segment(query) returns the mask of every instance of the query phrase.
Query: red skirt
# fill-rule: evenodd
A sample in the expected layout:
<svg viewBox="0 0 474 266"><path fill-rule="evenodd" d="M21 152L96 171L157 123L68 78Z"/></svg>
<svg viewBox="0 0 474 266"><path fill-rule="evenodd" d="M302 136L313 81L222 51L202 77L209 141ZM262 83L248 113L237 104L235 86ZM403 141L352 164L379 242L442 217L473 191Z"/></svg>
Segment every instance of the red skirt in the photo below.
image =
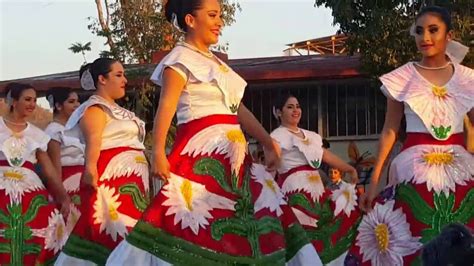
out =
<svg viewBox="0 0 474 266"><path fill-rule="evenodd" d="M292 207L300 223L303 224L305 231L318 253L323 263L326 264L336 259L342 255L351 247L355 240L356 231L361 219L361 215L359 210L356 205L350 212L348 216L343 210L335 214L336 204L332 197L333 191L323 187L318 171L309 165L304 166L296 167L283 174L278 175L278 183L285 193L288 198L289 205ZM294 178L301 179L309 178L314 181L298 180ZM320 185L320 188L309 188ZM354 188L354 197L356 192ZM320 190L319 194L316 190ZM293 184L287 183L292 182Z"/></svg>
<svg viewBox="0 0 474 266"><path fill-rule="evenodd" d="M304 232L287 205L274 205L274 209L261 207L275 202L270 199L273 192L280 192L273 178L258 182L251 172L251 158L246 153L247 145L239 126L237 116L231 115L211 115L179 126L174 146L168 158L171 168L171 176L145 212L142 218L127 237L127 242L161 259L173 264L188 264L192 263L205 264L228 263L259 264L257 263L284 264L285 258L290 258L304 245L308 243ZM237 162L243 161L241 165Z"/></svg>
<svg viewBox="0 0 474 266"><path fill-rule="evenodd" d="M52 239L56 234L63 232L64 221L53 203L48 203L48 192L37 174L35 173L33 164L29 162L25 162L22 167L15 168L8 165L7 161L0 161L0 236L0 265L33 265L45 263L54 257L54 254L58 252L61 246L61 239ZM56 229L58 229L57 232L51 232ZM61 234L57 236L61 238Z"/></svg>
<svg viewBox="0 0 474 266"><path fill-rule="evenodd" d="M142 151L124 147L101 150L98 162L98 173L100 177L96 189L86 185L81 185L79 196L81 204L79 208L81 215L66 244L62 251L69 256L84 260L91 261L97 264L105 264L109 254L116 247L135 224L148 204L148 165Z"/></svg>

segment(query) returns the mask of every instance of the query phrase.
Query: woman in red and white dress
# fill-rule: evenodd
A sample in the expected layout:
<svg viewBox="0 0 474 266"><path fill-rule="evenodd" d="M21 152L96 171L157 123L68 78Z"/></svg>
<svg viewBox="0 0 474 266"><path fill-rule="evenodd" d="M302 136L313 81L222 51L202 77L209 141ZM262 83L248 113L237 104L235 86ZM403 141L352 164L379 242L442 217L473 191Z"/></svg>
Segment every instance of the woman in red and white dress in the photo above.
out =
<svg viewBox="0 0 474 266"><path fill-rule="evenodd" d="M74 111L80 105L78 95L69 88L65 87L54 87L49 90L47 94L47 98L51 108L53 109L53 121L47 127L45 131L51 139L48 145L48 153L60 177L62 177L62 182L74 205L71 206L71 212L67 219L67 232L70 233L74 227L80 215L79 207L81 203L80 192L79 194L81 179L84 169L84 145L78 137L70 136L64 134L65 124Z"/></svg>
<svg viewBox="0 0 474 266"><path fill-rule="evenodd" d="M314 132L307 130L298 127L302 112L297 98L290 94L282 94L276 100L276 104L274 108L274 115L280 121L280 126L271 133L272 138L280 144L282 157L277 179L282 191L288 198L289 204L306 231L309 238L318 252L323 264L343 265L346 252L355 239L355 233L360 220L360 213L357 207L357 197L356 184L358 177L356 169L345 162L329 151L323 148L321 136ZM351 176L351 183L343 182L325 187L319 174L318 169L323 162Z"/></svg>
<svg viewBox="0 0 474 266"><path fill-rule="evenodd" d="M463 118L467 113L474 122L474 71L459 64L464 56L459 52L462 45L452 42L452 32L451 17L447 10L439 7L426 7L417 16L412 30L418 48L422 55L421 62L410 62L381 77L382 91L387 96L387 111L384 127L381 134L378 157L367 194L361 201L361 208L367 212L359 227L356 245L351 255L354 262L375 265L408 265L421 263L420 250L424 244L438 235L445 225L457 222L474 229L474 157L464 149ZM378 182L386 159L395 141L403 114L405 114L407 137L401 152L392 161L389 174L389 184L376 201Z"/></svg>
<svg viewBox="0 0 474 266"><path fill-rule="evenodd" d="M262 165L251 165L251 158L247 151L247 143L240 126L265 146L267 166L274 169L278 161L277 149L269 135L241 102L247 83L227 65L208 50L210 45L217 43L222 25L221 8L218 0L169 0L165 6L167 18L177 27L186 32L184 42L178 44L159 64L152 75L152 81L161 86L160 102L155 119L153 173L167 181L133 230L111 255L106 264L113 265L168 265L173 264L192 265L259 264L282 265L287 262L291 265L321 265L316 252L288 206L278 186L271 175L267 173ZM165 156L165 138L176 109L178 124L176 140L169 156Z"/></svg>
<svg viewBox="0 0 474 266"><path fill-rule="evenodd" d="M46 151L50 138L43 131L26 121L36 108L36 91L31 85L18 83L11 83L6 86L9 111L4 117L0 118L0 265L40 265L50 263L55 254L62 248L67 238L66 227L63 217L68 216L71 201L62 184ZM43 182L35 171L35 164L39 164L46 182ZM48 202L49 194L53 196L54 203ZM57 205L60 210L56 209Z"/></svg>
<svg viewBox="0 0 474 266"><path fill-rule="evenodd" d="M144 123L132 112L117 105L114 101L124 96L127 82L122 64L116 60L105 58L99 58L92 63L82 67L80 73L82 87L87 90L95 90L94 95L76 109L69 119L65 127L65 135L75 136L84 141L85 147L85 166L83 180L87 186L81 186L81 197L82 203L80 209L81 215L61 254L58 258L55 265L104 265L110 253L135 224L148 204L149 180L148 164L143 152L145 148L143 142L145 134Z"/></svg>

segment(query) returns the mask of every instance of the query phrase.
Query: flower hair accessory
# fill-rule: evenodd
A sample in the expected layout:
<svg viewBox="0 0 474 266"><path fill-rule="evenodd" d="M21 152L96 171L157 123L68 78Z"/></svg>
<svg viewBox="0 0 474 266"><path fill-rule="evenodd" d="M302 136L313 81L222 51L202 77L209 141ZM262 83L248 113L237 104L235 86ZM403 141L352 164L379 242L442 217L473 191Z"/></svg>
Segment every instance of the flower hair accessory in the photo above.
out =
<svg viewBox="0 0 474 266"><path fill-rule="evenodd" d="M9 106L12 105L13 101L11 94L11 90L10 89L6 96L6 102Z"/></svg>
<svg viewBox="0 0 474 266"><path fill-rule="evenodd" d="M81 77L80 83L82 88L85 90L96 90L96 88L91 74L89 69L85 70L87 71L84 71Z"/></svg>
<svg viewBox="0 0 474 266"><path fill-rule="evenodd" d="M171 23L175 29L182 33L184 33L184 30L179 26L178 19L176 13L172 13Z"/></svg>
<svg viewBox="0 0 474 266"><path fill-rule="evenodd" d="M445 53L450 58L452 62L457 63L461 63L469 51L469 47L466 46L456 41L452 40L450 40L447 45ZM414 22L410 27L409 31L411 36L415 37L416 35L416 26Z"/></svg>
<svg viewBox="0 0 474 266"><path fill-rule="evenodd" d="M52 94L48 96L47 99L47 100L49 104L50 108L54 109L55 105L54 107L54 97Z"/></svg>
<svg viewBox="0 0 474 266"><path fill-rule="evenodd" d="M279 120L279 116L277 112L277 110L275 106L273 106L272 109L272 113L276 120Z"/></svg>

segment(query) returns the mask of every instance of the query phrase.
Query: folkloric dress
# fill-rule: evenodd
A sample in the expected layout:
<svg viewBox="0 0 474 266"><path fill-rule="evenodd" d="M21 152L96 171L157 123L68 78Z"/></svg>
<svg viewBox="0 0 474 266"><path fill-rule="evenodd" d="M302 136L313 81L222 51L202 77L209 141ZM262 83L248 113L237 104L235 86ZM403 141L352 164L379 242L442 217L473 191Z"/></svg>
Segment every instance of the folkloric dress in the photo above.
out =
<svg viewBox="0 0 474 266"><path fill-rule="evenodd" d="M192 265L220 265L255 264L282 265L286 262L301 265L320 265L319 258L307 239L301 226L297 223L275 181L262 165L251 166L251 159L247 152L247 143L238 121L237 111L247 83L223 62L219 64L184 46L177 46L159 64L152 76L152 81L161 86L164 68L170 67L180 74L187 82L179 99L177 111L178 125L176 140L168 158L171 168L171 175L133 230L111 255L107 265L167 265L171 264Z"/></svg>
<svg viewBox="0 0 474 266"><path fill-rule="evenodd" d="M12 131L5 125L4 120L0 118L0 254L0 265L37 265L47 264L63 246L67 239L66 224L62 216L56 208L54 203L48 202L49 194L44 184L36 172L34 166L37 162L36 154L37 150L46 151L50 138L43 131L29 123L23 131L16 133Z"/></svg>
<svg viewBox="0 0 474 266"><path fill-rule="evenodd" d="M131 112L115 104L111 104L99 96L93 95L77 109L73 112L66 125L65 134L77 136L79 131L79 122L87 109L92 106L100 106L106 114L106 125L103 132L99 158L97 164L99 177L96 190L86 186L82 186L80 191L82 204L80 208L81 216L55 264L56 265L103 265L112 251L128 233L138 220L148 204L149 180L148 164L143 151L145 149L143 142L145 132L144 123ZM84 144L83 136L79 137Z"/></svg>
<svg viewBox="0 0 474 266"><path fill-rule="evenodd" d="M454 67L454 74L444 86L435 86L423 77L411 62L379 78L383 82L382 90L386 97L403 103L407 124L407 138L401 152L392 162L389 175L389 185L381 194L373 210L364 217L359 227L356 245L351 255L352 261L375 265L409 265L414 262L421 263L420 250L423 244L437 236L446 224L457 222L474 229L474 157L464 149L463 118L474 106L474 71L455 62Z"/></svg>
<svg viewBox="0 0 474 266"><path fill-rule="evenodd" d="M323 150L321 137L317 133L302 129L304 139L292 134L286 127L279 127L270 134L279 144L282 150L282 157L277 180L283 192L288 198L288 202L299 221L304 227L309 238L316 249L324 264L342 265L347 251L354 242L357 227L360 222L360 213L357 207L357 196L355 186L343 181L333 187L325 188L318 170L322 162Z"/></svg>
<svg viewBox="0 0 474 266"><path fill-rule="evenodd" d="M61 145L60 156L60 160L62 175L62 181L66 191L69 195L74 205L71 208L71 214L68 218L68 232L70 233L79 219L80 213L79 209L82 202L80 192L81 178L84 171L84 152L85 146L80 139L80 135L75 135L70 132L66 135L64 131L65 127L61 124L53 121L49 124L45 130L46 134L50 136L51 140L57 141Z"/></svg>

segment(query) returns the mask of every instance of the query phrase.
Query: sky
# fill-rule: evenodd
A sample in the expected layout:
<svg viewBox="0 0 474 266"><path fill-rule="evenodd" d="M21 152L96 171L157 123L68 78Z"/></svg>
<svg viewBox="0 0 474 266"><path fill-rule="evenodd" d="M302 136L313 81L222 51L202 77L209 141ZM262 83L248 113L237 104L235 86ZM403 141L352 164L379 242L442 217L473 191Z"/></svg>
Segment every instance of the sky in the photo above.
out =
<svg viewBox="0 0 474 266"><path fill-rule="evenodd" d="M105 39L94 35L87 29L88 17L96 17L97 13L94 0L0 0L0 56L1 60L0 71L0 81L21 78L78 70L83 61L82 54L74 54L67 49L72 43L79 42L84 43L91 41L92 52L87 52L86 57L89 62L98 57L100 51L106 49L104 45ZM314 0L239 0L242 10L236 16L236 23L224 29L220 41L222 43L229 43L229 58L241 58L275 56L282 56L285 44L334 34L337 29L332 26L331 10L323 8L314 8Z"/></svg>

